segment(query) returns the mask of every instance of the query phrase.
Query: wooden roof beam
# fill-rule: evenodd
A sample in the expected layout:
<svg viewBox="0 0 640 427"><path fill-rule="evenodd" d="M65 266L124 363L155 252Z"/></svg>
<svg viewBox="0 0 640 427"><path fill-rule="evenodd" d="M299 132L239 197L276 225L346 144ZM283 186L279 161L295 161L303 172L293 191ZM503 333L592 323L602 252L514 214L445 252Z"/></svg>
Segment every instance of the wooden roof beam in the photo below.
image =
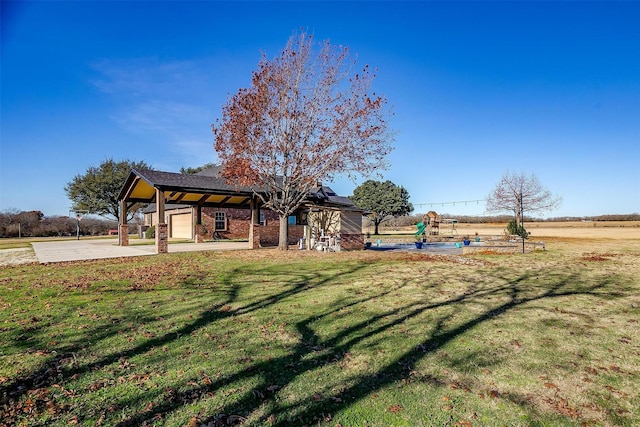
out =
<svg viewBox="0 0 640 427"><path fill-rule="evenodd" d="M202 205L209 197L210 196L205 194L195 203L198 205Z"/></svg>
<svg viewBox="0 0 640 427"><path fill-rule="evenodd" d="M140 177L136 175L131 184L128 188L123 199L125 201L130 197L134 190L140 180Z"/></svg>

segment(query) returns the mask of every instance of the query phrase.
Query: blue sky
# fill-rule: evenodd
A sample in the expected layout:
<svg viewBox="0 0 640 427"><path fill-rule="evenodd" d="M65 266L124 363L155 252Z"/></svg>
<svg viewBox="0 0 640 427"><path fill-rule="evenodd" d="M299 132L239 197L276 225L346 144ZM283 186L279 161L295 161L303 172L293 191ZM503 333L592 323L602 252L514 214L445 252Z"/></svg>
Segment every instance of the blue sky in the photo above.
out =
<svg viewBox="0 0 640 427"><path fill-rule="evenodd" d="M561 208L544 216L575 216L640 212L640 2L268 2L123 2L2 2L0 154L0 210L40 210L49 215L67 215L71 204L64 192L65 183L108 158L142 160L160 170L171 171L216 161L210 124L216 121L228 96L247 85L263 51L273 58L300 27L317 38L348 46L361 62L380 68L374 89L386 95L394 106L392 126L397 132L390 168L382 176L407 189L418 213L430 210L460 215L484 215L484 202L431 205L422 204L484 199L507 170L535 174L548 189L564 198ZM358 183L341 178L330 184L339 194L350 195Z"/></svg>

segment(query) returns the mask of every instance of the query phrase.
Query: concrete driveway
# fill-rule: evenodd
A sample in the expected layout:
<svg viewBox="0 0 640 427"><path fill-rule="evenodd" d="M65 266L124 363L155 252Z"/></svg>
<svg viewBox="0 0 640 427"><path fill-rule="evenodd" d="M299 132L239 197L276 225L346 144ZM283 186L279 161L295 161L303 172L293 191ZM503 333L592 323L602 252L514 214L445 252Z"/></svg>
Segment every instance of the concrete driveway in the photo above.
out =
<svg viewBox="0 0 640 427"><path fill-rule="evenodd" d="M118 238L114 239L77 240L42 242L33 242L32 246L40 263L49 263L69 261L124 257L152 255L156 254L155 244L128 246L118 246ZM249 249L249 242L212 242L195 244L195 243L169 243L168 247L169 253L216 250L234 250Z"/></svg>

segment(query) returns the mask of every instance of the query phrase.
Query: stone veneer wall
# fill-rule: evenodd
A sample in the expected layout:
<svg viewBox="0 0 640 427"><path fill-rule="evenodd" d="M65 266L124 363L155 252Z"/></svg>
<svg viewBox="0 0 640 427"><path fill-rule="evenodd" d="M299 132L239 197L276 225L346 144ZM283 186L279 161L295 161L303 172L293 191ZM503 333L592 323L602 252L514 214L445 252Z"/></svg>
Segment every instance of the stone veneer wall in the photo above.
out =
<svg viewBox="0 0 640 427"><path fill-rule="evenodd" d="M256 234L259 235L259 242L260 246L277 246L279 242L279 224L274 225L260 226L256 225L254 229L254 240ZM288 229L288 244L291 245L297 244L304 234L304 226L300 225L289 225Z"/></svg>
<svg viewBox="0 0 640 427"><path fill-rule="evenodd" d="M213 208L207 207L202 209L202 221L207 232L203 234L203 239L213 240L213 234L215 230L215 212L226 212L227 228L225 231L218 231L219 236L226 239L247 239L249 236L249 232L251 216L251 211L247 209L229 208ZM266 209L262 211L268 224L273 223L279 224L279 220L278 215L274 212Z"/></svg>
<svg viewBox="0 0 640 427"><path fill-rule="evenodd" d="M484 253L515 253L522 252L522 241L518 242L513 242L494 240L490 240L484 241L482 245L463 246L463 254ZM530 252L534 250L546 250L545 242L525 242L525 252Z"/></svg>
<svg viewBox="0 0 640 427"><path fill-rule="evenodd" d="M364 247L364 235L361 233L347 234L349 233L340 233L340 250L362 250Z"/></svg>

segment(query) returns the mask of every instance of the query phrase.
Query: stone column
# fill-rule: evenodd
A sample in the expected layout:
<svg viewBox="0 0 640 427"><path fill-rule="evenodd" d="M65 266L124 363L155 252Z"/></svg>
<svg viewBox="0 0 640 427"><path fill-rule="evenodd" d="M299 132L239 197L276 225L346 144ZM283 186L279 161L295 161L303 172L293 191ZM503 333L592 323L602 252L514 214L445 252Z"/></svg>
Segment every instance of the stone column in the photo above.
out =
<svg viewBox="0 0 640 427"><path fill-rule="evenodd" d="M156 252L159 254L168 253L168 225L165 223L160 223L156 225L156 232L155 230L156 238Z"/></svg>
<svg viewBox="0 0 640 427"><path fill-rule="evenodd" d="M156 203L158 218L158 223L156 226L156 252L159 254L164 253L168 253L168 226L165 220L165 205L164 192L156 188Z"/></svg>
<svg viewBox="0 0 640 427"><path fill-rule="evenodd" d="M254 195L250 203L251 215L250 225L249 230L249 243L251 249L256 249L260 248L260 215L259 200Z"/></svg>
<svg viewBox="0 0 640 427"><path fill-rule="evenodd" d="M120 224L119 229L119 245L122 246L128 246L129 244L129 239L128 234L129 228L127 224Z"/></svg>
<svg viewBox="0 0 640 427"><path fill-rule="evenodd" d="M195 225L195 243L203 243L204 241L204 227L203 225L199 223Z"/></svg>
<svg viewBox="0 0 640 427"><path fill-rule="evenodd" d="M260 229L262 227L258 224L250 224L250 238L249 242L251 250L252 249L257 249L261 247L260 240L261 242L260 235Z"/></svg>
<svg viewBox="0 0 640 427"><path fill-rule="evenodd" d="M204 243L204 237L203 233L204 231L204 227L202 223L202 208L200 205L196 205L195 213L196 219L195 217L194 238L194 243Z"/></svg>
<svg viewBox="0 0 640 427"><path fill-rule="evenodd" d="M126 222L127 214L127 207L126 200L120 200L120 214L119 231L118 235L119 239L119 246L128 246L128 226ZM127 228L125 229L123 233L123 228Z"/></svg>

